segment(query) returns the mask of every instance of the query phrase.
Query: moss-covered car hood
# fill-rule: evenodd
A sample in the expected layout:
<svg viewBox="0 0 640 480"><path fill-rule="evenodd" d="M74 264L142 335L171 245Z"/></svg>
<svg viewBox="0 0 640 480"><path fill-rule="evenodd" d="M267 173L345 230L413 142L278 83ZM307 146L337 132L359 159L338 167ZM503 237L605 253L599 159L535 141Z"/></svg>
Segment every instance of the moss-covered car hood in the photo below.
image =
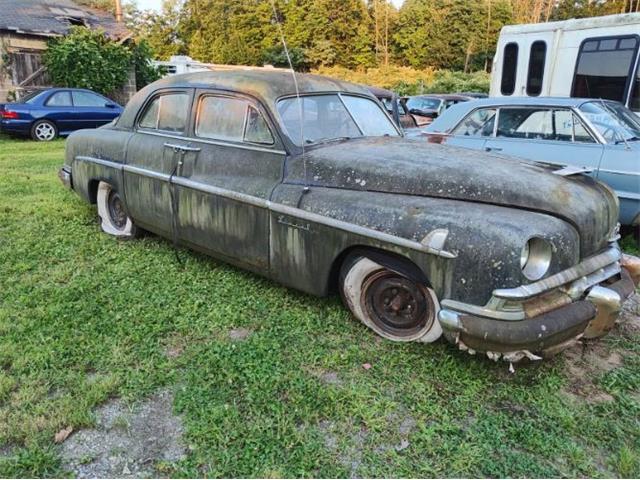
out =
<svg viewBox="0 0 640 480"><path fill-rule="evenodd" d="M306 152L306 181L311 185L354 190L373 191L442 198L504 206L546 213L567 221L579 232L581 240L581 257L587 256L605 247L618 218L618 207L614 195L604 186L584 175L561 176L553 173L553 168L527 161L517 161L497 155L442 145L431 144L399 137L378 137L347 140L313 147ZM300 155L288 161L285 183L305 183L305 169Z"/></svg>

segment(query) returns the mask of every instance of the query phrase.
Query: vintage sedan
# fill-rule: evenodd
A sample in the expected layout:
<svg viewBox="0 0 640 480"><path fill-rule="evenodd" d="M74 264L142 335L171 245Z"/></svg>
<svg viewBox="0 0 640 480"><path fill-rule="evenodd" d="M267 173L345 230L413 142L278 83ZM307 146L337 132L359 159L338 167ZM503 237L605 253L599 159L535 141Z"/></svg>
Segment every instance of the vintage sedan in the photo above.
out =
<svg viewBox="0 0 640 480"><path fill-rule="evenodd" d="M640 261L622 255L617 243L618 202L612 190L584 175L566 175L546 166L497 158L485 161L489 154L405 139L384 108L365 87L313 75L297 75L298 97L292 75L287 71L253 70L185 74L162 79L137 93L116 122L100 129L78 131L69 137L60 179L88 202L96 203L104 232L120 237L132 237L142 228L311 294L323 296L338 290L355 317L378 334L391 340L432 342L443 334L462 349L509 361L550 355L582 336L596 337L611 329L621 305L640 278Z"/></svg>
<svg viewBox="0 0 640 480"><path fill-rule="evenodd" d="M640 121L634 113L618 102L575 98L517 98L502 97L481 100L453 106L424 130L429 141L505 154L510 156L543 162L558 166L572 166L590 171L593 176L606 183L615 190L620 200L620 222L624 225L640 227Z"/></svg>

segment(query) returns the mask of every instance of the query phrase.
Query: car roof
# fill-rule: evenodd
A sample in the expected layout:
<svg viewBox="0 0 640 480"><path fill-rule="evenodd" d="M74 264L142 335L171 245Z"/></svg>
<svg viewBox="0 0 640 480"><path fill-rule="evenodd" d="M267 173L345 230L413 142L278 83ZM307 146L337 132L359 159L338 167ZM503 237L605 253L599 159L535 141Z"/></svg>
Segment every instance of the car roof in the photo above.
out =
<svg viewBox="0 0 640 480"><path fill-rule="evenodd" d="M125 128L130 128L133 124L136 114L146 99L156 91L161 89L182 88L200 88L233 91L247 94L256 98L266 105L273 108L280 97L296 95L296 81L300 94L339 92L353 93L375 98L366 86L317 75L296 73L295 80L290 70L271 68L258 68L248 69L238 68L228 70L204 71L168 76L147 86L132 98L117 123Z"/></svg>
<svg viewBox="0 0 640 480"><path fill-rule="evenodd" d="M422 94L420 95L416 95L412 97L419 98L433 98L447 100L467 100L471 98L463 94Z"/></svg>
<svg viewBox="0 0 640 480"><path fill-rule="evenodd" d="M448 131L456 125L468 113L478 108L487 107L516 106L543 106L578 107L587 102L598 101L598 99L588 98L556 97L492 97L488 98L473 99L467 102L459 103L450 107L439 117L424 130L428 132L444 132Z"/></svg>

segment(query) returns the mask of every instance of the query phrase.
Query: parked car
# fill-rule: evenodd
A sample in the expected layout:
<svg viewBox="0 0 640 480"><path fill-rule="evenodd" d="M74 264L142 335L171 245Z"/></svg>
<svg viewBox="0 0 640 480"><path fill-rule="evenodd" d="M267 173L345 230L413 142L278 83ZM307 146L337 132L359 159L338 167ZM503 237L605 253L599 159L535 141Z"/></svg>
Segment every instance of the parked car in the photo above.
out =
<svg viewBox="0 0 640 480"><path fill-rule="evenodd" d="M613 191L588 176L554 174L556 169L527 162L516 163L484 153L405 139L386 111L365 87L318 76L296 74L300 97L290 72L253 70L192 73L165 78L144 88L131 100L117 121L101 129L75 131L66 142L66 161L59 173L61 180L88 202L96 203L104 232L119 237L132 237L142 228L308 293L322 296L338 290L354 316L382 337L397 341L433 341L443 334L461 348L510 361L553 354L580 336L600 336L611 328L622 303L640 279L640 258L623 257L616 242L618 207Z"/></svg>
<svg viewBox="0 0 640 480"><path fill-rule="evenodd" d="M589 99L567 98L508 98L502 97L476 101L453 107L425 130L431 141L491 152L498 152L510 156L545 162L558 166L572 166L590 170L594 177L606 183L615 190L620 200L620 222L624 225L640 225L640 121L635 114L618 102Z"/></svg>
<svg viewBox="0 0 640 480"><path fill-rule="evenodd" d="M54 139L58 136L65 136L78 129L96 128L112 121L122 113L122 107L108 98L89 90L64 88L51 88L34 92L14 103L0 104L0 131L8 134L28 136L38 141L49 141Z"/></svg>
<svg viewBox="0 0 640 480"><path fill-rule="evenodd" d="M409 112L409 110L406 104L406 99L398 96L395 92L385 89L377 87L369 86L368 89L385 107L396 123L399 126L404 130L416 129L418 125L413 116Z"/></svg>
<svg viewBox="0 0 640 480"><path fill-rule="evenodd" d="M415 120L418 126L424 126L429 124L451 106L461 102L466 102L473 99L470 97L457 94L431 94L412 96L406 98L406 104Z"/></svg>

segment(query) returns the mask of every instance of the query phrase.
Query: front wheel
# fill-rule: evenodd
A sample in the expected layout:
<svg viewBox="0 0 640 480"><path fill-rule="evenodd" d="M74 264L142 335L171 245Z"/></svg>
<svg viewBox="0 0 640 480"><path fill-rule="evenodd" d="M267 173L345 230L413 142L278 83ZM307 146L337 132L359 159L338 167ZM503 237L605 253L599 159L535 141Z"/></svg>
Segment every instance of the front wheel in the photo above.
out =
<svg viewBox="0 0 640 480"><path fill-rule="evenodd" d="M101 219L101 227L104 232L122 238L132 238L138 235L138 229L129 216L125 207L123 200L120 195L110 184L101 181L98 186L97 199L98 213Z"/></svg>
<svg viewBox="0 0 640 480"><path fill-rule="evenodd" d="M380 265L365 257L354 257L347 260L342 267L340 277L340 285L343 301L355 317L379 335L390 340L406 342L410 341L433 342L442 335L442 330L437 318L438 302L434 292L430 288Z"/></svg>
<svg viewBox="0 0 640 480"><path fill-rule="evenodd" d="M34 123L31 130L31 136L34 140L39 141L45 142L50 141L54 139L58 136L58 130L55 124L48 120L39 120Z"/></svg>

